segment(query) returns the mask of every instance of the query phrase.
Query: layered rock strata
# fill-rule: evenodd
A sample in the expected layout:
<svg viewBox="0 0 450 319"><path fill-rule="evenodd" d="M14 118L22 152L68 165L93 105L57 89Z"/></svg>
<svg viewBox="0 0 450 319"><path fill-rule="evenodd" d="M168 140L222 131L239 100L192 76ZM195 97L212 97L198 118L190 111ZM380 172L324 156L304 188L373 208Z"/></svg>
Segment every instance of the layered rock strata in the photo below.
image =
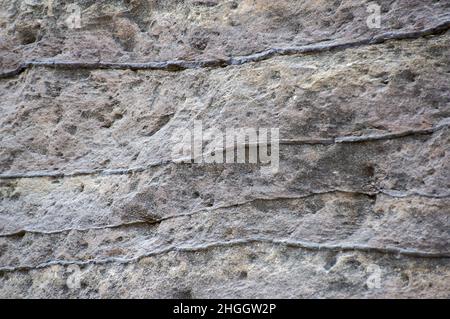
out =
<svg viewBox="0 0 450 319"><path fill-rule="evenodd" d="M222 297L245 298L362 298L398 297L450 298L450 3L446 1L380 1L382 18L381 29L367 27L367 1L79 1L81 27L67 27L69 1L0 1L0 144L0 296L8 298L47 297L68 298L201 298ZM213 164L180 162L173 159L173 136L179 128L193 129L194 121L223 132L228 128L279 128L280 163L277 174L264 174L264 164Z"/></svg>

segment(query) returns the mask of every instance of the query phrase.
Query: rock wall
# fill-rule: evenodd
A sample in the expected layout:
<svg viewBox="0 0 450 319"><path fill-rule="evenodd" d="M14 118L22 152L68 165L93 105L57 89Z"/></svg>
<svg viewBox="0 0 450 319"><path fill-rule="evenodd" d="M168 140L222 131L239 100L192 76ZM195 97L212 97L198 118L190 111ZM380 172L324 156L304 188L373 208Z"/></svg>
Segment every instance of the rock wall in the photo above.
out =
<svg viewBox="0 0 450 319"><path fill-rule="evenodd" d="M169 0L77 1L81 20L74 19L73 1L0 0L0 141L0 298L50 297L67 298L193 298L234 297L311 298L450 297L450 6L450 1L381 0L381 28L367 27L369 1ZM263 174L262 163L226 164L185 163L173 160L173 134L179 128L190 128L197 119L206 128L225 130L232 127L279 128L280 165L277 174Z"/></svg>

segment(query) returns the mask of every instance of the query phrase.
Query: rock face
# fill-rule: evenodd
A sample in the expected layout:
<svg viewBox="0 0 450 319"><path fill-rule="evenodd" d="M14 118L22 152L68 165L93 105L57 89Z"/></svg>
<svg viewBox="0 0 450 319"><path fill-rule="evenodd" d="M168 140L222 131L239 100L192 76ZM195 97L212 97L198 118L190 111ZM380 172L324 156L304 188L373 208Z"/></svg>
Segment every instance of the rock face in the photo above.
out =
<svg viewBox="0 0 450 319"><path fill-rule="evenodd" d="M450 298L450 1L381 0L381 28L367 27L369 1L170 0L78 1L0 0L0 201L0 297L170 298L255 297L290 298L364 298L399 297ZM252 128L279 128L279 171L265 175L262 163L189 163L173 160L174 135L179 128L193 129L194 121L201 121L204 129Z"/></svg>

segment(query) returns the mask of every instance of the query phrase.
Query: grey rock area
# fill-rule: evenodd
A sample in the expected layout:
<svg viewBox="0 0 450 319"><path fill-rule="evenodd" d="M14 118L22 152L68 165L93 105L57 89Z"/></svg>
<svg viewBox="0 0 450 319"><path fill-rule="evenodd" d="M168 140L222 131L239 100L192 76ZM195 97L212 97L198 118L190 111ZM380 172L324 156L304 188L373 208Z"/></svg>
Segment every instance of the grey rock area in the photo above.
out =
<svg viewBox="0 0 450 319"><path fill-rule="evenodd" d="M295 1L241 0L177 1L173 0L81 1L81 28L67 27L70 1L0 0L0 293L5 298L450 298L450 1L381 0L382 28L372 29L366 25L368 1ZM192 129L195 121L201 121L204 130L215 128L224 133L227 128L280 128L279 172L268 175L264 164L185 163L174 157L174 137L179 129Z"/></svg>

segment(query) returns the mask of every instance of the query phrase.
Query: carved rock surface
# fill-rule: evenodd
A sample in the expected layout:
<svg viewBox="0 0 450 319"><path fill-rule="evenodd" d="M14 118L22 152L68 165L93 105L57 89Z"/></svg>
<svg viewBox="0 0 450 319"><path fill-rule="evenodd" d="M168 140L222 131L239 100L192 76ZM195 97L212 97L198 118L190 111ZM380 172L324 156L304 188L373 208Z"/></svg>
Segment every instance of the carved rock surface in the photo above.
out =
<svg viewBox="0 0 450 319"><path fill-rule="evenodd" d="M80 25L74 27L72 1L50 1L0 0L0 293L1 298L55 297L60 298L333 298L450 298L450 30L450 1L380 0L382 28L367 27L369 1L170 0L80 1ZM203 129L252 128L280 128L280 160L278 173L269 175L262 163L228 164L185 163L173 159L174 136L179 129L192 129L195 121L201 121Z"/></svg>

